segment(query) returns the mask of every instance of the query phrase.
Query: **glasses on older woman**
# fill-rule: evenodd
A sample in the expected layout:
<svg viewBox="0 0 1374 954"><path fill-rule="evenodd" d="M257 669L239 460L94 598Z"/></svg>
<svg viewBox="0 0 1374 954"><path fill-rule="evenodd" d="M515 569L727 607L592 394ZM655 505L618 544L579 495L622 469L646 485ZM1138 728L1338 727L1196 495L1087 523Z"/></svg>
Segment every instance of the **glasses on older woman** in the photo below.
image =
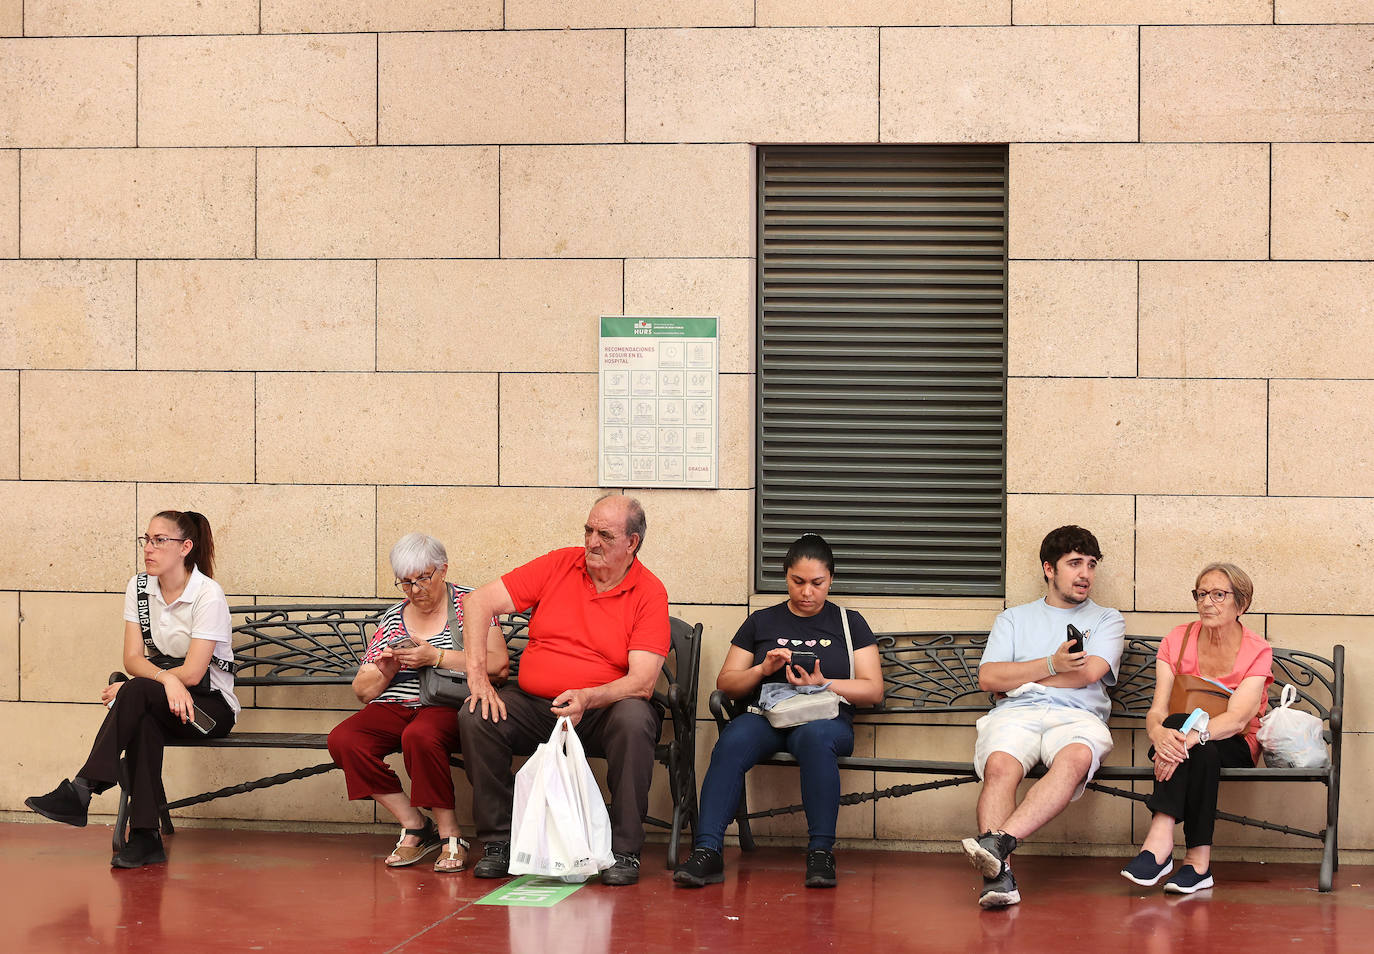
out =
<svg viewBox="0 0 1374 954"><path fill-rule="evenodd" d="M404 592L416 587L425 585L429 583L439 571L437 568L417 577L396 580L394 585L400 590Z"/></svg>
<svg viewBox="0 0 1374 954"><path fill-rule="evenodd" d="M1193 590L1192 593L1195 602L1201 602L1205 599L1210 600L1212 603L1219 604L1224 602L1228 596L1232 595L1234 591L1219 589L1214 590Z"/></svg>

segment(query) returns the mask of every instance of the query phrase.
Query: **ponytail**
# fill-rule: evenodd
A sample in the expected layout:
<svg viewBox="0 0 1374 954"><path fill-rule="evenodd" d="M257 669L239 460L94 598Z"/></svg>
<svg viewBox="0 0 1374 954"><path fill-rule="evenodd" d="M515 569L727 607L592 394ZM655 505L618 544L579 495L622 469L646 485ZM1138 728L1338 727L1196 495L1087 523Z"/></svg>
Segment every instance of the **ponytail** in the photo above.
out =
<svg viewBox="0 0 1374 954"><path fill-rule="evenodd" d="M182 536L194 544L184 559L185 568L189 571L197 567L204 576L213 578L214 544L210 523L206 517L198 512L166 510L154 515L175 523Z"/></svg>

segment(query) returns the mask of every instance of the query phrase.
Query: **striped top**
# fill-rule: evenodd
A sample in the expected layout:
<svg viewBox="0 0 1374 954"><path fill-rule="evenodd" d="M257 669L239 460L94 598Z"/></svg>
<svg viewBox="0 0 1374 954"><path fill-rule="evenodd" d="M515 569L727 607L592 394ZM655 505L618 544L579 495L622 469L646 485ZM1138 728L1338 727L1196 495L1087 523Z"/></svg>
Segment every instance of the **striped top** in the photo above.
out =
<svg viewBox="0 0 1374 954"><path fill-rule="evenodd" d="M405 625L403 611L409 600L405 599L391 607L383 614L364 655L363 662L375 664L383 649L411 636ZM370 702L396 703L412 707L419 707L419 670L403 667L395 675L386 689ZM413 637L417 643L427 641L432 645L445 650L457 649L447 624L442 632L429 638ZM454 606L455 615L461 632L463 624L463 608L460 596L470 589L447 584Z"/></svg>

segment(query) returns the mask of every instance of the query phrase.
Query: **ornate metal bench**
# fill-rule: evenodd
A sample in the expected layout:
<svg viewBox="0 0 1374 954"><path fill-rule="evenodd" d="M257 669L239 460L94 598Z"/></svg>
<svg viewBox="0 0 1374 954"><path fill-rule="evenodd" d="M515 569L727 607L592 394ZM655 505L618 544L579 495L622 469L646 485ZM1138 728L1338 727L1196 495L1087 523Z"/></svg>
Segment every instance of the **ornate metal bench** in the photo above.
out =
<svg viewBox="0 0 1374 954"><path fill-rule="evenodd" d="M392 603L336 605L273 605L233 607L237 688L350 685L381 615ZM674 809L671 820L648 818L647 822L670 830L670 865L676 857L683 826L695 829L696 809L695 751L696 703L702 626L671 618L672 647L652 701L672 726L672 733L662 730L654 758L666 767ZM233 732L221 739L168 741L170 746L248 749L327 750L327 733ZM338 768L331 760L164 803L161 826L168 835L174 831L169 811L322 774ZM510 679L514 681L527 640L528 614L513 614L500 618L511 656ZM113 841L116 852L123 845L128 823L128 789L122 785ZM451 757L454 766L462 766L460 753Z"/></svg>
<svg viewBox="0 0 1374 954"><path fill-rule="evenodd" d="M883 705L858 710L855 723L911 723L911 716L943 716L962 713L981 714L991 709L992 696L978 687L977 670L987 633L908 632L878 636L885 686ZM1322 718L1331 756L1328 767L1317 769L1267 768L1225 768L1221 774L1222 780L1258 782L1321 782L1326 788L1326 826L1318 832L1218 810L1217 819L1319 841L1324 846L1317 886L1329 892L1338 862L1337 832L1340 789L1344 646L1334 646L1331 660L1305 651L1273 648L1275 682L1270 691L1270 705L1275 705L1284 683L1295 685L1299 695L1297 706ZM1154 694L1156 655L1161 638L1127 636L1117 684L1111 691L1114 727L1141 729ZM939 777L932 780L842 796L841 804L852 804L976 782L972 762L846 756L839 761L840 768ZM1151 763L1140 765L1103 765L1088 787L1098 792L1143 802L1147 795L1103 784L1107 782L1148 782L1154 778ZM750 819L798 812L801 804L751 811L742 797L737 820L741 848L754 848ZM720 729L742 708L717 689L708 703ZM794 757L778 753L760 764L796 765Z"/></svg>

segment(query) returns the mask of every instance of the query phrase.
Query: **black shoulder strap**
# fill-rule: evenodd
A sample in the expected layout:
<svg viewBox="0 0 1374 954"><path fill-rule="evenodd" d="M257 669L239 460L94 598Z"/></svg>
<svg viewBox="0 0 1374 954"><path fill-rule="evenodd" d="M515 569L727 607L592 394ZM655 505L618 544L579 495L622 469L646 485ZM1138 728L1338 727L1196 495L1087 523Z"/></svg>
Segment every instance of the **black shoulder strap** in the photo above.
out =
<svg viewBox="0 0 1374 954"><path fill-rule="evenodd" d="M185 658L167 656L157 647L152 638L150 627L150 602L147 590L148 574L139 574L136 578L137 615L146 655L150 658L162 656L165 661L158 664L165 666L170 662L180 665ZM212 655L209 664L231 675L235 673L238 668L236 664Z"/></svg>
<svg viewBox="0 0 1374 954"><path fill-rule="evenodd" d="M146 654L150 656L160 653L151 636L150 623L149 595L146 588L148 584L148 574L140 574L136 576L137 614Z"/></svg>

